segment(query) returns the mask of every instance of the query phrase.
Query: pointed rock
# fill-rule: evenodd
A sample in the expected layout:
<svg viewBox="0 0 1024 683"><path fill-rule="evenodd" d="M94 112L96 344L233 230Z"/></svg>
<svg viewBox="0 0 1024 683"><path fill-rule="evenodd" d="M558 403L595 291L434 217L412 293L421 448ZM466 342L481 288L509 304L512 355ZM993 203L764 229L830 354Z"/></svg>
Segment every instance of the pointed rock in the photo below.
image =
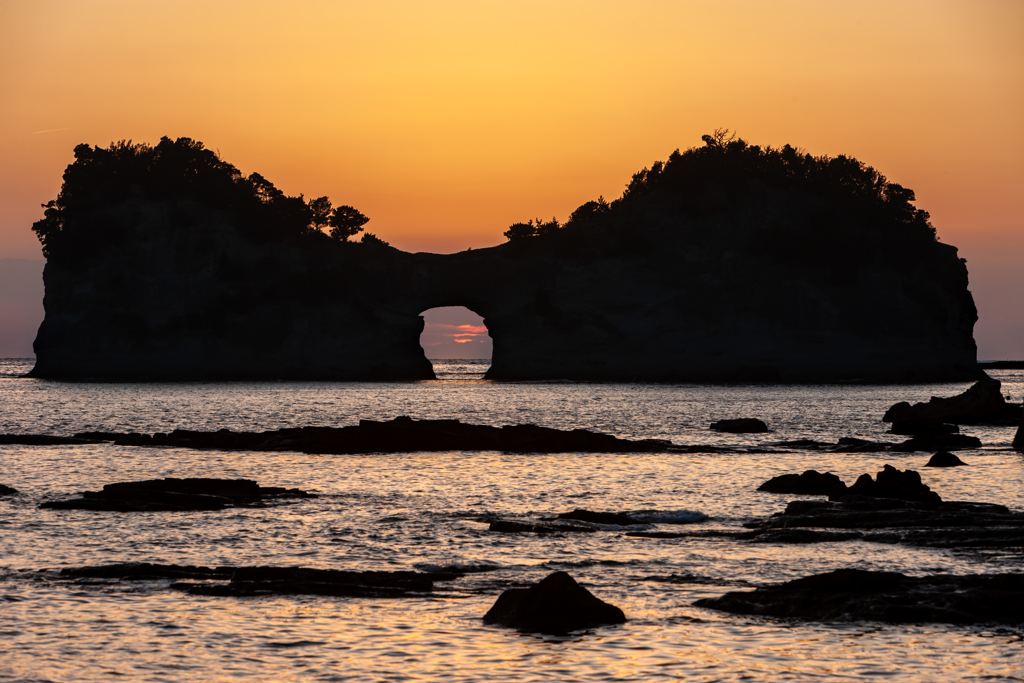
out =
<svg viewBox="0 0 1024 683"><path fill-rule="evenodd" d="M558 635L573 631L602 625L623 623L627 620L622 610L599 599L575 581L568 573L559 571L551 574L529 588L515 588L504 591L483 618L484 623L501 625L521 631Z"/></svg>

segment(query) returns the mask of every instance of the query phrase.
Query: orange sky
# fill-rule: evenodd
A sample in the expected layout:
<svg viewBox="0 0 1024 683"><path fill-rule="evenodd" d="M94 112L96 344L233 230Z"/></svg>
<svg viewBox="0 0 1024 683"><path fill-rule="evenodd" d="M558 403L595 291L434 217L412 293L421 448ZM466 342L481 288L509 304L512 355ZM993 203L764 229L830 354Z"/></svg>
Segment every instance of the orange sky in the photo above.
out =
<svg viewBox="0 0 1024 683"><path fill-rule="evenodd" d="M402 249L446 252L501 243L508 224L533 217L565 217L588 198L618 196L632 173L718 127L729 127L753 143L800 146L815 154L852 154L917 192L919 206L930 211L942 240L959 246L982 290L986 279L1024 262L1024 2L817 2L686 2L675 0L640 2L344 2L39 1L0 1L0 257L41 258L29 224L40 216L39 204L55 196L74 144L187 136L203 141L244 172L259 171L287 192L352 204L372 218L366 228ZM1024 297L1024 280L1007 275L1013 287Z"/></svg>

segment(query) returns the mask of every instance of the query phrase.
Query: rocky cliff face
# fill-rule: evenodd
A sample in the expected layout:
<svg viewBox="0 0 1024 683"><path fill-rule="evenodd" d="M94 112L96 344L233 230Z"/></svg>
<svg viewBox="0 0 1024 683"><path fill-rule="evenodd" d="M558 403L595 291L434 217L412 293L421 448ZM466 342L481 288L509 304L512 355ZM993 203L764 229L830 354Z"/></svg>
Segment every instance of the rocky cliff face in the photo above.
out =
<svg viewBox="0 0 1024 683"><path fill-rule="evenodd" d="M581 206L567 226L491 248L446 255L405 253L379 244L336 241L305 226L305 202L284 196L256 173L246 179L192 140L164 141L156 147L115 145L107 150L79 146L60 195L35 228L50 256L44 274L46 316L36 340L36 376L58 378L415 380L434 376L418 342L426 308L462 305L483 316L495 345L489 378L636 381L907 382L969 379L978 375L972 329L977 318L964 264L954 247L936 241L926 215L909 204L914 195L854 160L801 157L794 149L765 150L706 137L707 148L687 151L636 175L620 201Z"/></svg>
<svg viewBox="0 0 1024 683"><path fill-rule="evenodd" d="M737 210L693 221L653 200L629 217L633 227L446 255L412 254L370 245L326 242L315 245L254 242L240 235L224 216L188 201L128 202L106 209L97 219L118 226L118 247L101 253L49 259L44 276L46 317L36 341L36 377L201 378L418 379L433 377L418 341L422 311L435 306L463 305L483 315L495 345L490 378L673 381L918 381L968 378L975 373L974 310L965 268L953 247L936 242L908 254L886 254L844 245L813 245L813 254L794 253L776 234L814 214L812 206L800 207L798 198L773 195L753 201Z"/></svg>

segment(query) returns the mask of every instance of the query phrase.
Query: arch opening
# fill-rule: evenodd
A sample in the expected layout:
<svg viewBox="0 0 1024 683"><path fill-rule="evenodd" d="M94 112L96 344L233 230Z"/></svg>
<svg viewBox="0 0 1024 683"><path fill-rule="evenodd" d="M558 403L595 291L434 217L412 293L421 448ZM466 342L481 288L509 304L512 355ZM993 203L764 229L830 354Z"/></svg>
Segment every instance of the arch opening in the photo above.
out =
<svg viewBox="0 0 1024 683"><path fill-rule="evenodd" d="M428 309L420 314L424 321L424 327L420 337L420 344L427 359L432 363L435 375L440 379L468 378L472 376L482 377L490 366L493 350L493 343L483 318L465 306L447 306Z"/></svg>

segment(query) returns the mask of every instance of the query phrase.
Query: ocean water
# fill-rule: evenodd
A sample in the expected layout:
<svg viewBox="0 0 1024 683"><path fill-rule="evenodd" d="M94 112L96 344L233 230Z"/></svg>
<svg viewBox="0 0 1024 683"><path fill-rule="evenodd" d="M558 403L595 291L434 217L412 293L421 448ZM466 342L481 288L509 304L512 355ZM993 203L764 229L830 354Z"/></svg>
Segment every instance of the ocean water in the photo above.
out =
<svg viewBox="0 0 1024 683"><path fill-rule="evenodd" d="M691 606L695 599L843 567L896 570L911 574L1023 571L1020 552L964 552L855 542L800 545L752 544L725 538L633 539L615 527L592 534L540 535L488 533L489 518L533 518L578 508L640 512L666 519L697 510L708 518L685 529L736 529L747 520L781 510L792 498L755 491L770 476L812 468L832 471L849 481L886 463L916 470L945 499L996 502L1024 511L1024 457L1009 448L1014 428L963 427L985 445L959 454L967 468L922 469L929 454L870 453L596 454L417 453L333 456L112 446L0 446L0 483L20 489L19 495L0 498L0 680L47 681L450 681L508 680L539 681L775 680L1024 681L1024 628L897 626L859 622L812 624L733 616ZM958 394L968 384L785 386L543 382L497 383L482 380L487 361L437 361L437 381L401 383L123 383L59 382L21 378L32 361L0 360L0 433L70 434L86 430L165 432L175 428L257 430L309 425L344 426L365 418L455 418L490 425L531 423L564 429L582 427L630 438L665 438L680 444L756 446L800 437L833 442L844 435L896 442L879 418L892 402ZM266 564L344 569L422 569L479 563L498 568L438 585L431 596L399 599L198 597L166 590L166 582L65 584L52 575L60 567L126 561L207 565ZM322 497L277 507L193 513L112 513L37 509L41 501L114 482L166 476L240 477L314 491ZM537 580L554 570L567 570L595 594L625 610L629 623L561 637L522 634L482 624L481 618L503 589ZM710 421L735 417L759 417L775 431L766 435L729 435L708 431ZM1024 371L991 371L1014 401L1024 397ZM690 574L693 583L664 583L653 578Z"/></svg>

